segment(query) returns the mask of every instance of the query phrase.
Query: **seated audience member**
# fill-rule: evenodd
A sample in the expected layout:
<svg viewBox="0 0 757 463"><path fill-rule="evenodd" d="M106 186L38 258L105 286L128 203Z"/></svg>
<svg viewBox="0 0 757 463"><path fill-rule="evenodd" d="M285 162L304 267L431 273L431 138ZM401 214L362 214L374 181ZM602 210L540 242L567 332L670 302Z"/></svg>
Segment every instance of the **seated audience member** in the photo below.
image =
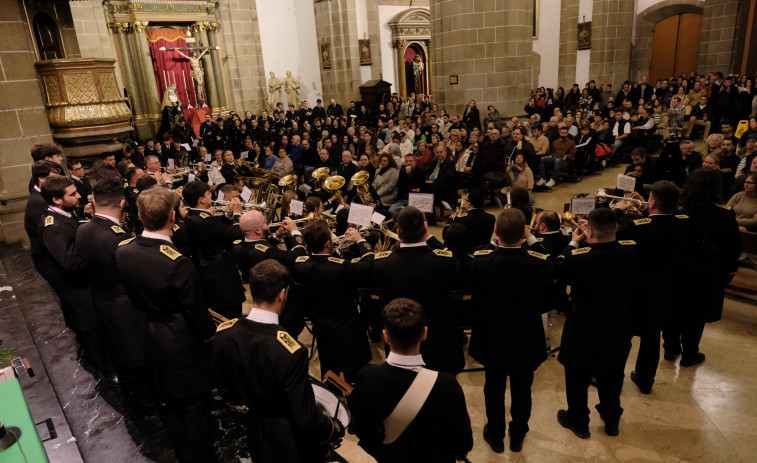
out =
<svg viewBox="0 0 757 463"><path fill-rule="evenodd" d="M744 191L737 193L731 197L726 205L734 209L739 227L742 231L757 231L757 172L750 172L747 176L744 185Z"/></svg>
<svg viewBox="0 0 757 463"><path fill-rule="evenodd" d="M379 462L455 461L463 458L473 447L472 430L462 389L452 374L425 369L424 359L420 354L420 346L427 336L423 308L411 299L400 298L392 301L381 311L385 328L383 332L384 339L390 350L385 363L378 365L368 365L360 371L353 393L349 396L349 404L352 415L351 427L360 440L359 445ZM406 395L411 385L421 390L420 396L404 408L405 416L400 417L393 412Z"/></svg>
<svg viewBox="0 0 757 463"><path fill-rule="evenodd" d="M721 149L721 144L723 140L723 134L712 134L706 139L706 143L697 150L700 154L703 160L704 161L707 156L712 155L720 155Z"/></svg>
<svg viewBox="0 0 757 463"><path fill-rule="evenodd" d="M446 145L440 142L435 149L436 159L431 165L428 171L428 176L426 182L430 193L434 194L434 201L436 205L443 200L448 202L452 201L455 193L455 184L456 176L455 163L448 157Z"/></svg>
<svg viewBox="0 0 757 463"><path fill-rule="evenodd" d="M511 181L511 185L513 188L518 187L525 188L528 192L530 197L533 198L533 190L534 182L533 173L530 167L525 161L524 157L521 153L515 156L512 164L507 167L507 172Z"/></svg>
<svg viewBox="0 0 757 463"><path fill-rule="evenodd" d="M551 188L558 182L563 165L567 164L573 159L576 149L575 142L568 138L568 129L564 127L559 129L559 138L553 141L551 147L549 155L542 157L539 168L540 172L540 181L535 185ZM547 181L547 172L550 168L552 172L549 181Z"/></svg>
<svg viewBox="0 0 757 463"><path fill-rule="evenodd" d="M272 166L271 171L279 176L279 178L283 177L292 173L293 169L293 164L288 155L286 149L282 145L278 152L278 157Z"/></svg>
<svg viewBox="0 0 757 463"><path fill-rule="evenodd" d="M383 206L388 207L392 205L397 200L398 188L398 182L399 172L396 166L394 158L387 154L382 154L379 159L379 167L376 171L375 179L373 181L372 186L379 197Z"/></svg>
<svg viewBox="0 0 757 463"><path fill-rule="evenodd" d="M111 153L105 153L102 158L102 166L97 172L96 180L98 181L104 178L113 177L119 177L119 173L116 167L116 163L115 156Z"/></svg>

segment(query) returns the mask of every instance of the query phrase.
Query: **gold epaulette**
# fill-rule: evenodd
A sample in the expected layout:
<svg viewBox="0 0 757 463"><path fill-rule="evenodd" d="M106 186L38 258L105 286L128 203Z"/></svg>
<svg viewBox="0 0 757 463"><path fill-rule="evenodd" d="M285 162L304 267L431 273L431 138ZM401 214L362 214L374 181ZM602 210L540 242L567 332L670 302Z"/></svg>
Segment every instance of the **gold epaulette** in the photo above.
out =
<svg viewBox="0 0 757 463"><path fill-rule="evenodd" d="M301 348L301 346L288 332L284 331L277 331L277 340L292 354Z"/></svg>
<svg viewBox="0 0 757 463"><path fill-rule="evenodd" d="M576 255L578 255L590 252L592 248L588 247L583 247L581 248L575 249L571 251L571 254L575 256Z"/></svg>
<svg viewBox="0 0 757 463"><path fill-rule="evenodd" d="M544 238L540 237L538 237L536 238L537 242L543 242Z"/></svg>
<svg viewBox="0 0 757 463"><path fill-rule="evenodd" d="M343 264L345 261L344 259L333 257L328 257L328 261L339 264Z"/></svg>
<svg viewBox="0 0 757 463"><path fill-rule="evenodd" d="M255 245L255 249L261 252L267 252L269 249L270 248L260 243L256 243Z"/></svg>
<svg viewBox="0 0 757 463"><path fill-rule="evenodd" d="M238 320L238 318L234 318L229 320L228 320L218 325L217 330L217 332L219 332L232 327Z"/></svg>
<svg viewBox="0 0 757 463"><path fill-rule="evenodd" d="M240 240L236 240L232 243L235 245L237 245L243 242L242 241L241 239Z"/></svg>
<svg viewBox="0 0 757 463"><path fill-rule="evenodd" d="M679 214L674 216L677 218L682 219L689 219L689 216L685 214Z"/></svg>
<svg viewBox="0 0 757 463"><path fill-rule="evenodd" d="M172 228L172 231L175 232L179 230L180 228L178 224L174 224Z"/></svg>
<svg viewBox="0 0 757 463"><path fill-rule="evenodd" d="M385 258L391 255L392 253L392 251L385 251L375 254L375 255L374 259L377 260Z"/></svg>
<svg viewBox="0 0 757 463"><path fill-rule="evenodd" d="M637 219L632 222L636 225L641 225L648 224L652 222L652 219L650 218L644 218L640 219Z"/></svg>
<svg viewBox="0 0 757 463"><path fill-rule="evenodd" d="M536 252L531 250L527 250L527 254L536 258L538 258L545 261L548 259L548 255Z"/></svg>
<svg viewBox="0 0 757 463"><path fill-rule="evenodd" d="M111 230L118 234L122 234L126 232L118 225L113 225L112 227L111 225Z"/></svg>
<svg viewBox="0 0 757 463"><path fill-rule="evenodd" d="M175 260L179 257L183 255L171 247L166 245L161 245L160 248L160 252L171 259L171 260Z"/></svg>
<svg viewBox="0 0 757 463"><path fill-rule="evenodd" d="M369 252L354 258L349 262L353 263L356 263L360 261L363 257L365 257L369 255L373 255L375 253L371 252Z"/></svg>
<svg viewBox="0 0 757 463"><path fill-rule="evenodd" d="M443 257L447 257L452 258L453 256L452 252L446 249L434 249L433 252L435 255Z"/></svg>
<svg viewBox="0 0 757 463"><path fill-rule="evenodd" d="M199 214L200 217L204 219L206 219L211 216L210 215L204 212L203 212Z"/></svg>
<svg viewBox="0 0 757 463"><path fill-rule="evenodd" d="M636 245L637 243L633 240L618 240L619 244L624 245Z"/></svg>
<svg viewBox="0 0 757 463"><path fill-rule="evenodd" d="M135 240L135 237L134 237L121 241L118 245L119 247L130 243Z"/></svg>
<svg viewBox="0 0 757 463"><path fill-rule="evenodd" d="M717 206L722 208L726 210L730 210L733 209L729 206L721 204L716 204Z"/></svg>
<svg viewBox="0 0 757 463"><path fill-rule="evenodd" d="M45 227L49 226L54 224L54 216L50 215L46 217L45 222Z"/></svg>
<svg viewBox="0 0 757 463"><path fill-rule="evenodd" d="M309 258L309 256L300 256L296 258L295 262L297 263L301 263L306 262Z"/></svg>
<svg viewBox="0 0 757 463"><path fill-rule="evenodd" d="M474 252L473 255L474 256L483 256L491 254L494 251L490 249L486 249L488 250L479 250Z"/></svg>

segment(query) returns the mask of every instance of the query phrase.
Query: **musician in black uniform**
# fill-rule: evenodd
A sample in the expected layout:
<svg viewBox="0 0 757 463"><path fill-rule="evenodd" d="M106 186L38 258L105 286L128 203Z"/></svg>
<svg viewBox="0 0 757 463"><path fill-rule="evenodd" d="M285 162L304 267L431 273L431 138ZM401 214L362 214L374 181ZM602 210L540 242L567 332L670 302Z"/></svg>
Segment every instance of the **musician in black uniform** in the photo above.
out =
<svg viewBox="0 0 757 463"><path fill-rule="evenodd" d="M239 173L239 167L236 163L234 158L234 154L232 150L224 150L223 157L224 163L221 168L221 173L224 178L226 183L233 184L233 180Z"/></svg>
<svg viewBox="0 0 757 463"><path fill-rule="evenodd" d="M237 267L243 276L247 276L252 268L257 264L268 259L274 259L289 269L293 266L297 257L306 255L307 251L302 235L294 221L286 217L280 227L288 232L283 239L287 250L280 249L274 237L270 241L265 238L268 227L264 215L258 211L248 211L240 217L239 222L240 229L244 234L244 240L236 240L232 248ZM298 337L305 325L303 313L300 306L299 295L292 287L280 317L280 322L292 336Z"/></svg>
<svg viewBox="0 0 757 463"><path fill-rule="evenodd" d="M731 281L738 267L738 260L741 250L741 239L734 211L720 203L721 176L718 171L704 168L695 170L687 179L681 194L682 213L690 217L694 244L687 252L686 271L679 281L679 286L685 290L674 299L671 315L663 330L664 359L672 361L681 353L680 366L688 367L702 363L706 354L699 352L699 345L705 324L720 320L724 301L724 285Z"/></svg>
<svg viewBox="0 0 757 463"><path fill-rule="evenodd" d="M450 297L448 292L459 286L459 262L454 259L451 251L440 249L433 249L427 244L428 226L423 213L414 207L405 207L396 214L397 232L400 239L399 248L375 254L374 273L378 287L384 289L388 301L401 296L417 301L424 307L428 331L428 338L421 346L421 352L429 368L456 374L461 371L464 365L460 331L456 328L449 311Z"/></svg>
<svg viewBox="0 0 757 463"><path fill-rule="evenodd" d="M175 222L174 206L178 196L161 186L142 191L138 199L139 213L145 229L141 236L121 242L115 257L116 267L122 282L136 309L144 313L147 321L145 350L150 371L158 394L166 404L177 458L181 462L212 462L210 398L212 372L210 345L215 329L203 300L202 291L204 287L191 260L179 252L171 241L171 229Z"/></svg>
<svg viewBox="0 0 757 463"><path fill-rule="evenodd" d="M43 276L52 278L51 285L58 294L66 323L76 334L77 340L96 368L112 383L118 382L115 370L101 334L101 327L95 311L92 287L87 279L84 264L78 253L76 243L76 234L80 222L71 214L78 206L80 197L72 180L66 177L52 177L45 180L42 186L41 193L48 205L47 210L43 212L37 234L42 250L42 256L51 272Z"/></svg>
<svg viewBox="0 0 757 463"><path fill-rule="evenodd" d="M30 194L25 208L24 221L24 227L30 241L30 249L33 262L35 269L52 285L55 280L52 268L44 258L42 249L38 234L39 226L42 214L47 210L47 203L41 194L41 185L49 176L62 176L63 172L59 164L52 161L42 160L35 162L32 166L32 177L35 182L30 190ZM57 288L53 288L57 293Z"/></svg>
<svg viewBox="0 0 757 463"><path fill-rule="evenodd" d="M185 143L190 145L190 148L193 144L193 141L197 138L194 132L194 130L187 122L184 118L179 118L176 125L172 131L172 135L174 140L178 139Z"/></svg>
<svg viewBox="0 0 757 463"><path fill-rule="evenodd" d="M565 249L568 245L571 239L569 235L564 234L561 229L561 223L560 216L554 211L546 210L539 213L535 221L534 234L550 256L557 258Z"/></svg>
<svg viewBox="0 0 757 463"><path fill-rule="evenodd" d="M81 161L73 159L70 159L66 162L72 179L81 198L80 205L77 209L77 216L83 219L85 211L85 206L88 202L89 195L91 195L93 190L89 178L84 174L84 170Z"/></svg>
<svg viewBox="0 0 757 463"><path fill-rule="evenodd" d="M344 434L344 428L338 420L322 414L316 406L313 390L308 379L308 352L277 322L286 300L290 282L289 273L285 267L271 258L256 265L249 273L250 290L255 304L247 317L228 321L220 325L214 341L213 352L214 361L225 383L242 396L249 406L247 429L247 440L251 459L257 463L290 463L323 461L327 444L340 441Z"/></svg>
<svg viewBox="0 0 757 463"><path fill-rule="evenodd" d="M447 222L447 225L453 223L459 223L463 225L468 232L473 248L476 249L489 243L491 240L496 220L495 216L485 211L483 207L484 206L485 196L483 191L479 189L475 189L470 191L465 199L464 206L465 213L461 215L453 214ZM446 235L446 225L443 230Z"/></svg>
<svg viewBox="0 0 757 463"><path fill-rule="evenodd" d="M423 400L420 408L405 430L392 443L382 444L385 438L384 422L398 405L425 365L425 358L420 354L422 343L428 337L423 308L416 302L408 299L400 298L392 301L383 310L384 329L383 336L391 351L383 364L366 366L360 371L354 391L349 397L349 404L352 415L350 427L360 439L359 445L380 462L453 462L464 457L474 447L470 421L463 391L453 375L445 372L439 372Z"/></svg>
<svg viewBox="0 0 757 463"><path fill-rule="evenodd" d="M214 216L211 211L212 203L211 195L208 184L198 181L188 182L183 189L183 197L190 208L184 220L189 235L192 248L192 257L197 267L204 286L205 306L229 318L241 317L242 304L245 299L244 291L231 248L234 241L243 239L244 235L238 226L238 221L241 214L241 204L238 197L229 201L229 210L233 215L233 219L223 216Z"/></svg>
<svg viewBox="0 0 757 463"><path fill-rule="evenodd" d="M356 291L359 287L365 287L371 278L370 269L371 249L354 228L348 229L343 240L347 242L355 242L362 241L366 246L359 246L361 257L348 260L332 256L333 246L331 231L324 220L316 220L305 227L303 236L311 255L297 258L293 268L293 275L296 281L303 285L307 300L307 307L313 320L314 332L317 341L322 377L330 370L337 374L344 373L344 378L349 382L354 382L358 370L371 360L371 354L365 328L357 310Z"/></svg>
<svg viewBox="0 0 757 463"><path fill-rule="evenodd" d="M596 407L605 424L605 434L612 436L618 435L618 423L623 411L620 405L620 395L623 383L625 364L631 347L630 310L633 303L629 288L637 288L638 260L634 241L616 241L617 225L614 213L609 208L597 208L590 213L587 221L581 220L582 227L573 232L570 244L557 260L557 278L571 287L571 307L567 313L558 360L564 366L568 409L559 411L557 415L559 423L583 439L590 437L587 392L592 376L596 377L600 402ZM597 270L613 276L598 286L596 278ZM586 240L587 246L579 247L582 240Z"/></svg>
<svg viewBox="0 0 757 463"><path fill-rule="evenodd" d="M119 222L125 201L123 197L124 189L119 179L111 177L99 181L93 188L95 212L91 220L79 227L76 236L76 246L93 289L95 308L102 325L105 340L119 376L119 382L129 404L148 407L154 405L149 388L145 366L145 314L135 309L121 281L115 266L115 254L119 244L133 236L122 229ZM145 410L147 414L156 415L155 410Z"/></svg>
<svg viewBox="0 0 757 463"><path fill-rule="evenodd" d="M479 291L478 314L474 322L469 351L471 356L485 366L484 396L488 423L484 428L484 438L496 454L504 452L504 439L506 427L505 394L508 375L510 377L511 407L512 420L509 429L511 451L520 452L526 434L531 411L531 388L535 371L546 358L545 337L541 315L553 277L553 260L527 228L525 217L520 209L506 209L497 218L495 233L497 242L496 249L476 250L471 268L472 280ZM524 241L529 245L527 250L522 247Z"/></svg>
<svg viewBox="0 0 757 463"><path fill-rule="evenodd" d="M644 395L650 393L655 377L660 355L660 335L664 322L668 317L669 309L680 295L674 295L672 289L678 287L678 275L686 266L684 261L686 254L692 249L691 234L691 221L686 214L677 214L680 190L672 181L657 181L653 186L650 193L648 205L649 216L629 222L619 228L618 239L632 240L637 243L641 271L644 276L643 295L632 314L632 323L634 334L640 337L639 350L635 367L630 376L632 380ZM628 201L620 201L617 208L618 212L628 209L632 203ZM636 199L642 199L640 195L635 194Z"/></svg>

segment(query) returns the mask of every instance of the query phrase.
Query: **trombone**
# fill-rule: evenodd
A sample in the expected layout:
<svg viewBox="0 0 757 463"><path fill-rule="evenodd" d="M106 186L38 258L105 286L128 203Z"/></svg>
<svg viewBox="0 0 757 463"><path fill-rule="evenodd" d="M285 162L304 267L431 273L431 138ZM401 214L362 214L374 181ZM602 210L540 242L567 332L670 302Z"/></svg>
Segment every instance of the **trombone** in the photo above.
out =
<svg viewBox="0 0 757 463"><path fill-rule="evenodd" d="M306 225L317 218L313 213L309 213L306 217L294 220L292 221L299 226ZM283 221L273 223L268 226L268 232L271 234L278 234L282 227Z"/></svg>

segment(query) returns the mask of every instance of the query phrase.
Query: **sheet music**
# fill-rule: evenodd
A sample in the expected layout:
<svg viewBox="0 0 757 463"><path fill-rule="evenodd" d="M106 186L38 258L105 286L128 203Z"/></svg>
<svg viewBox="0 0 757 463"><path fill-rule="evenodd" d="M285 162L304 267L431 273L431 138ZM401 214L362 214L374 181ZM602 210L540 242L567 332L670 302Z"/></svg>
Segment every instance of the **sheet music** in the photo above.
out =
<svg viewBox="0 0 757 463"><path fill-rule="evenodd" d="M252 191L246 186L244 186L240 196L244 201L245 203L249 201L252 194Z"/></svg>
<svg viewBox="0 0 757 463"><path fill-rule="evenodd" d="M224 201L225 195L223 191L219 190L218 192L217 201Z"/></svg>
<svg viewBox="0 0 757 463"><path fill-rule="evenodd" d="M208 163L212 162L212 155L210 153L206 153L204 156L204 162Z"/></svg>
<svg viewBox="0 0 757 463"><path fill-rule="evenodd" d="M349 208L348 223L357 225L365 227L371 227L372 224L371 219L373 214L374 208L372 207L357 203L351 203Z"/></svg>
<svg viewBox="0 0 757 463"><path fill-rule="evenodd" d="M188 176L188 182L191 182L196 180L196 177L194 173L189 173Z"/></svg>
<svg viewBox="0 0 757 463"><path fill-rule="evenodd" d="M248 159L249 153L249 151L244 151L240 153L240 158L241 160Z"/></svg>
<svg viewBox="0 0 757 463"><path fill-rule="evenodd" d="M172 158L168 158L167 161L167 169L175 169L175 160Z"/></svg>
<svg viewBox="0 0 757 463"><path fill-rule="evenodd" d="M408 206L417 207L421 212L433 213L434 194L414 193L409 193Z"/></svg>
<svg viewBox="0 0 757 463"><path fill-rule="evenodd" d="M372 222L378 225L382 224L386 218L387 217L377 212L374 212L371 218Z"/></svg>
<svg viewBox="0 0 757 463"><path fill-rule="evenodd" d="M289 208L291 213L297 215L302 216L303 214L304 204L301 200L292 199L290 202L290 206Z"/></svg>
<svg viewBox="0 0 757 463"><path fill-rule="evenodd" d="M635 191L635 187L636 179L633 177L627 176L622 174L618 174L617 184L617 188L622 191L631 192Z"/></svg>
<svg viewBox="0 0 757 463"><path fill-rule="evenodd" d="M180 146L186 150L188 152L192 150L191 146L187 143L182 143Z"/></svg>
<svg viewBox="0 0 757 463"><path fill-rule="evenodd" d="M595 198L572 198L571 203L571 212L575 215L587 215L596 208Z"/></svg>

